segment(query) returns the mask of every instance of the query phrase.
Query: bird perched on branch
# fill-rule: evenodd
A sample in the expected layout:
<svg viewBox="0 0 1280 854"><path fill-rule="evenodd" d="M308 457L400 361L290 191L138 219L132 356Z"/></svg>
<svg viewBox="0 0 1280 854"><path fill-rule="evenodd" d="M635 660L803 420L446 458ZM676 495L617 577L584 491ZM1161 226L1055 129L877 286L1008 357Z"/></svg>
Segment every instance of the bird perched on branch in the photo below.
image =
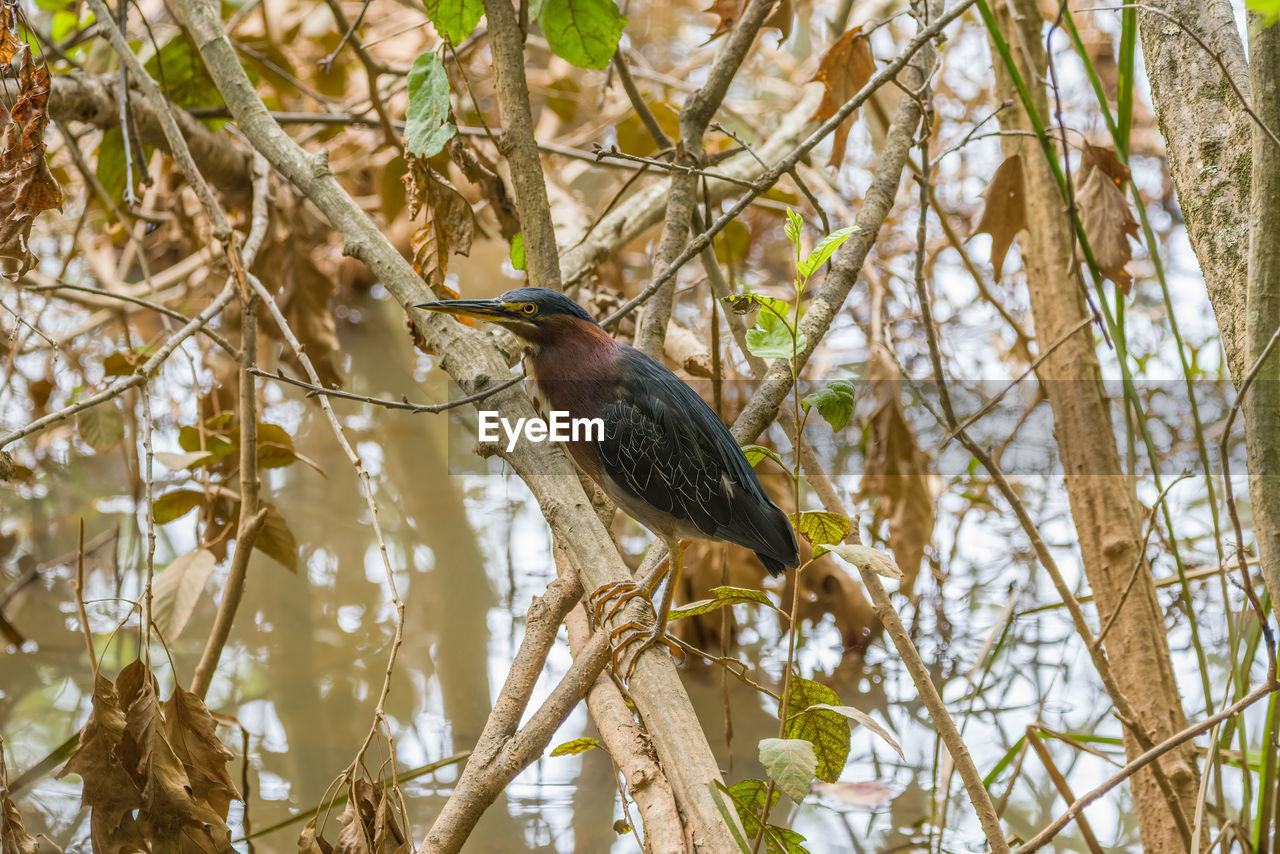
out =
<svg viewBox="0 0 1280 854"><path fill-rule="evenodd" d="M703 399L658 361L612 338L580 305L561 293L544 288L526 287L511 290L492 300L452 300L421 303L417 308L483 320L505 326L523 342L526 352L526 370L535 385L535 394L549 410L569 412L569 418L603 419L603 438L566 442L568 452L577 464L620 508L667 543L671 569L652 630L631 622L614 630L614 668L625 648L639 642L627 676L643 651L661 642L681 654L664 632L673 596L683 567L681 537L724 541L750 548L773 576L799 564L797 541L786 514L769 498L729 430ZM616 601L609 617L631 598L642 595L651 600L665 574L656 571L646 583L624 582L606 585L593 593L598 621L607 601Z"/></svg>

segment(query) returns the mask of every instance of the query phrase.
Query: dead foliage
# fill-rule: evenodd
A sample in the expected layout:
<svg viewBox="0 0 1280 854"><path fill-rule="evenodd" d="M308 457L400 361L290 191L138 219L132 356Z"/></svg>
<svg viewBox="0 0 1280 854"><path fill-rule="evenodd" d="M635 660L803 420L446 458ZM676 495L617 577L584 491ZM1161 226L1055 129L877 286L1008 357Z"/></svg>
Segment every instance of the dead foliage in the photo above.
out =
<svg viewBox="0 0 1280 854"><path fill-rule="evenodd" d="M1129 169L1116 158L1115 148L1095 146L1085 143L1081 168L1076 187L1076 205L1095 262L1100 272L1118 286L1127 295L1132 287L1132 276L1125 267L1133 257L1129 237L1138 238L1139 230L1122 187L1129 181Z"/></svg>
<svg viewBox="0 0 1280 854"><path fill-rule="evenodd" d="M813 118L822 121L833 117L845 103L864 87L875 72L875 64L867 35L863 34L860 27L854 27L839 38L822 57L812 81L822 83L824 87L822 100ZM843 162L853 119L852 114L833 133L832 152L827 165L836 169Z"/></svg>
<svg viewBox="0 0 1280 854"><path fill-rule="evenodd" d="M407 854L413 850L412 843L400 828L396 820L390 795L380 784L359 778L349 787L349 797L339 819L340 828L336 845L332 845L320 835L314 818L307 823L298 840L298 854Z"/></svg>
<svg viewBox="0 0 1280 854"><path fill-rule="evenodd" d="M99 673L95 678L93 710L81 733L79 745L59 775L78 774L83 780L82 804L89 807L93 850L102 854L138 850L153 850L152 843L166 840L165 850L183 854L199 852L231 852L230 834L226 821L229 802L240 797L226 772L226 763L234 757L217 739L214 720L200 698L178 686L165 703L158 701L156 680L142 660L136 660L121 671L114 685Z"/></svg>
<svg viewBox="0 0 1280 854"><path fill-rule="evenodd" d="M901 375L894 361L881 346L872 350L866 381L878 403L870 421L870 437L864 462L864 473L856 500L878 499L876 517L887 521L889 545L903 574L899 590L911 597L925 551L931 540L936 517L927 455L920 449L915 432L906 418L901 399Z"/></svg>
<svg viewBox="0 0 1280 854"><path fill-rule="evenodd" d="M984 207L979 221L972 234L986 233L992 237L991 258L995 280L1001 279L1004 260L1017 234L1027 226L1026 213L1025 182L1022 160L1020 155L1015 154L1004 161L997 169L983 193Z"/></svg>
<svg viewBox="0 0 1280 854"><path fill-rule="evenodd" d="M34 220L42 211L60 208L64 197L46 162L44 136L49 118L47 111L50 88L50 74L47 65L34 63L29 47L24 44L21 49L18 98L12 110L6 113L0 105L0 126L3 130L3 146L0 152L0 257L16 261L18 275L29 269L35 260L27 245ZM8 54L11 50L13 9L6 8L0 31L0 55Z"/></svg>

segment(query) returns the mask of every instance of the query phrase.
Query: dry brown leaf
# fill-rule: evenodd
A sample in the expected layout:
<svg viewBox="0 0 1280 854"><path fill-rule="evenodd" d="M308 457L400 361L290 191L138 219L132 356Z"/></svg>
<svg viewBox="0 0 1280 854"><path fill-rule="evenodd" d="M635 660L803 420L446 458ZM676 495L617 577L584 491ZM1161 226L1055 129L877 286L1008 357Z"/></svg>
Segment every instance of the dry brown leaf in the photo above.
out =
<svg viewBox="0 0 1280 854"><path fill-rule="evenodd" d="M297 849L299 854L332 854L333 846L317 833L316 818L312 817L305 825L299 837Z"/></svg>
<svg viewBox="0 0 1280 854"><path fill-rule="evenodd" d="M177 686L174 693L164 704L165 732L191 783L192 796L207 803L225 819L230 800L241 798L226 769L226 764L235 757L217 737L215 721L199 696Z"/></svg>
<svg viewBox="0 0 1280 854"><path fill-rule="evenodd" d="M704 44L714 40L727 33L736 25L748 0L715 0L704 12L719 17L716 28ZM784 41L790 36L795 15L794 0L781 0L775 6L762 25L762 29L774 28L781 32L779 42Z"/></svg>
<svg viewBox="0 0 1280 854"><path fill-rule="evenodd" d="M896 365L882 346L872 350L867 379L878 405L871 419L869 442L857 501L875 495L880 501L877 515L888 519L889 545L903 574L898 590L914 598L913 589L927 545L931 542L936 516L936 510L931 490L927 456L918 446L913 428L907 420L900 401L901 377Z"/></svg>
<svg viewBox="0 0 1280 854"><path fill-rule="evenodd" d="M981 233L989 234L992 238L991 257L995 279L1001 279L1004 260L1018 232L1026 228L1026 209L1024 172L1020 155L1015 154L1004 161L997 169L983 194L985 205L980 219L971 236Z"/></svg>
<svg viewBox="0 0 1280 854"><path fill-rule="evenodd" d="M27 832L19 810L6 793L0 796L0 850L5 854L38 854L38 842Z"/></svg>
<svg viewBox="0 0 1280 854"><path fill-rule="evenodd" d="M1129 177L1129 169L1116 158L1114 149L1090 146L1086 143L1076 194L1076 204L1095 261L1101 273L1115 283L1127 296L1132 285L1132 275L1124 268L1132 258L1132 249L1128 237L1138 238L1139 230L1121 186Z"/></svg>
<svg viewBox="0 0 1280 854"><path fill-rule="evenodd" d="M341 830L333 854L401 854L411 849L395 821L390 808L390 800L380 786L367 780L357 780L353 785L352 797L348 801L340 817Z"/></svg>
<svg viewBox="0 0 1280 854"><path fill-rule="evenodd" d="M29 46L22 46L18 99L3 125L3 148L0 154L0 257L13 259L19 264L19 275L28 269L34 260L28 248L28 240L35 217L43 211L60 207L62 203L61 191L48 166L45 156L44 132L48 121L47 106L50 90L50 74L47 66L33 64Z"/></svg>
<svg viewBox="0 0 1280 854"><path fill-rule="evenodd" d="M167 721L156 696L154 678L140 659L123 668L114 685L98 675L93 696L94 709L81 735L80 745L60 774L78 773L84 781L82 801L91 808L91 829L94 851L113 852L145 850L218 854L231 851L229 830L225 822L226 785L217 776L226 760L205 740L211 736L212 721L199 699L181 692L167 704L176 716L173 721ZM169 738L174 731L181 736L180 747L198 773L193 781ZM222 815L201 795L202 790L222 804Z"/></svg>
<svg viewBox="0 0 1280 854"><path fill-rule="evenodd" d="M17 16L18 4L4 4L0 9L0 64L9 64L11 61L26 44L19 34Z"/></svg>
<svg viewBox="0 0 1280 854"><path fill-rule="evenodd" d="M404 177L409 203L410 218L415 218L421 211L425 223L412 235L413 267L438 297L446 298L445 278L450 254L469 255L474 233L474 216L470 206L458 190L420 159L408 157L409 170Z"/></svg>
<svg viewBox="0 0 1280 854"><path fill-rule="evenodd" d="M824 87L823 96L813 119L824 120L836 115L840 108L864 87L875 71L875 65L868 38L859 27L855 27L840 37L822 57L812 82L821 82ZM833 138L832 152L828 162L828 167L837 168L843 162L853 117L851 116L836 129Z"/></svg>

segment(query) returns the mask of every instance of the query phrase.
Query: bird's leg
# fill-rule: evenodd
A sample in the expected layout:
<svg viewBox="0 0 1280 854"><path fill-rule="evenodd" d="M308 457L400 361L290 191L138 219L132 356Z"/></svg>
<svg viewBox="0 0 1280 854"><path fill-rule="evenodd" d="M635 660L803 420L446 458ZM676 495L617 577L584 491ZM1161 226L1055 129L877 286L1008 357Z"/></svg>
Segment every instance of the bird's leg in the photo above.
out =
<svg viewBox="0 0 1280 854"><path fill-rule="evenodd" d="M663 566L671 560L669 553L651 572L649 576L637 583L633 578L605 584L593 591L589 598L596 626L603 626L610 620L629 602L639 596L651 600L654 593L663 576ZM604 609L612 600L613 604L606 614Z"/></svg>
<svg viewBox="0 0 1280 854"><path fill-rule="evenodd" d="M669 553L672 567L667 584L656 612L656 621L651 630L633 622L617 628L610 635L615 639L624 634L628 634L618 641L613 652L613 665L616 673L625 650L633 644L640 643L625 674L624 681L629 681L640 656L648 649L659 644L667 646L678 660L684 660L684 653L673 640L666 637L666 629L673 597L683 572L683 548L677 538L671 538L668 542Z"/></svg>

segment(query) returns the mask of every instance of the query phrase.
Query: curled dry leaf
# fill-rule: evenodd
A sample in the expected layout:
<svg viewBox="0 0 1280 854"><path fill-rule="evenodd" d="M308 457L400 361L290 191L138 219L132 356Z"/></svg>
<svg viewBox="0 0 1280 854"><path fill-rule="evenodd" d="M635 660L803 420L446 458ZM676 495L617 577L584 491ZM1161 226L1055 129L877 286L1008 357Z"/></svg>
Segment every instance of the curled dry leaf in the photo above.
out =
<svg viewBox="0 0 1280 854"><path fill-rule="evenodd" d="M889 543L903 576L899 590L911 596L927 544L931 541L936 515L927 455L919 448L915 435L901 404L899 371L888 353L881 346L872 350L867 379L877 402L877 408L871 419L871 434L864 463L864 473L857 498L861 500L873 495L881 499L877 515L888 519Z"/></svg>
<svg viewBox="0 0 1280 854"><path fill-rule="evenodd" d="M1132 248L1128 237L1138 238L1139 231L1122 188L1129 177L1129 169L1116 158L1114 149L1093 146L1086 143L1076 193L1076 204L1095 261L1101 273L1114 282L1127 296L1132 284L1132 275L1124 268L1132 258Z"/></svg>
<svg viewBox="0 0 1280 854"><path fill-rule="evenodd" d="M875 65L868 38L858 26L846 32L822 57L812 82L820 82L824 85L823 97L813 118L819 120L829 119L867 83L875 71ZM832 152L828 162L828 167L837 168L843 162L852 123L852 116L836 129L833 137Z"/></svg>
<svg viewBox="0 0 1280 854"><path fill-rule="evenodd" d="M6 789L4 794L0 794L0 849L6 854L37 854L39 846L36 840L27 831L21 815L16 806L8 796Z"/></svg>
<svg viewBox="0 0 1280 854"><path fill-rule="evenodd" d="M3 4L0 8L0 64L9 64L12 60L26 44L19 34L17 17L18 5Z"/></svg>
<svg viewBox="0 0 1280 854"><path fill-rule="evenodd" d="M334 850L339 854L400 854L410 852L412 847L398 826L391 810L391 800L381 785L362 779L354 782L350 797L339 819L341 828Z"/></svg>
<svg viewBox="0 0 1280 854"><path fill-rule="evenodd" d="M34 260L28 248L28 240L35 217L43 211L60 207L62 203L61 191L46 162L44 135L48 120L47 107L51 82L48 66L33 64L29 46L23 45L21 52L21 66L19 74L19 95L11 112L6 115L0 106L0 126L3 130L3 146L0 152L0 257L12 259L19 264L19 275L29 269ZM12 49L7 40L12 34L6 23L0 36L0 53Z"/></svg>
<svg viewBox="0 0 1280 854"><path fill-rule="evenodd" d="M442 176L430 168L424 160L408 157L409 170L403 178L408 196L410 217L416 217L421 211L425 222L412 236L413 267L437 296L450 299L458 295L445 285L449 256L454 253L469 255L474 233L474 216L470 206L460 192Z"/></svg>
<svg viewBox="0 0 1280 854"><path fill-rule="evenodd" d="M982 195L985 203L981 217L971 236L981 233L989 234L992 238L991 257L995 279L1001 279L1004 260L1018 232L1026 228L1025 183L1021 156L1016 154L1004 161L997 169Z"/></svg>

